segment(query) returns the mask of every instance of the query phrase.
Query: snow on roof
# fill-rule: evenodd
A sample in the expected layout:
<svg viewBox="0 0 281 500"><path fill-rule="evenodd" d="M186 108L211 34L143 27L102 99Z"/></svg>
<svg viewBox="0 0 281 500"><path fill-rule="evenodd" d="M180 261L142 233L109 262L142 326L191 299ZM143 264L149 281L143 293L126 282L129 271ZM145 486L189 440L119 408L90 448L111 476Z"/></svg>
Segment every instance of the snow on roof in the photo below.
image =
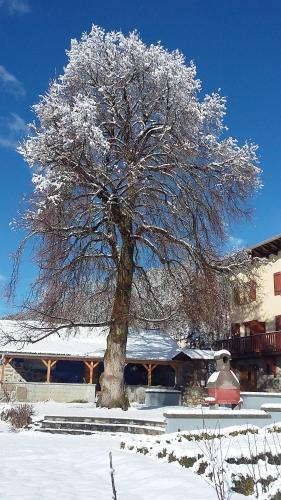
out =
<svg viewBox="0 0 281 500"><path fill-rule="evenodd" d="M84 357L93 357L102 358L105 352L108 329L104 328L89 328L84 327L78 329L77 333L72 334L66 333L54 334L36 343L29 343L24 345L12 343L4 345L0 343L0 353L21 354L58 355ZM181 351L178 345L167 333L157 330L130 330L128 338L127 349L127 359L158 360L172 360L173 357ZM19 327L18 322L10 320L0 320L0 329L5 332L15 335Z"/></svg>
<svg viewBox="0 0 281 500"><path fill-rule="evenodd" d="M214 351L210 350L194 349L186 348L182 348L181 351L182 352L187 356L192 359L212 360L214 359Z"/></svg>
<svg viewBox="0 0 281 500"><path fill-rule="evenodd" d="M227 350L223 349L222 350L216 351L214 353L214 358L217 359L224 357L222 356L231 357L231 353Z"/></svg>

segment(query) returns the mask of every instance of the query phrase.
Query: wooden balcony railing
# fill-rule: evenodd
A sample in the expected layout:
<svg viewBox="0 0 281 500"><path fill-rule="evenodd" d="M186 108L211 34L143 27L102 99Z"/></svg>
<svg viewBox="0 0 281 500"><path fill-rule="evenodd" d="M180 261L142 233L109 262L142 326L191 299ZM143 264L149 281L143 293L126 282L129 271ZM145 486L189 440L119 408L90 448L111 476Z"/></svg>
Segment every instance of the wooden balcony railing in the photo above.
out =
<svg viewBox="0 0 281 500"><path fill-rule="evenodd" d="M235 337L227 339L218 340L216 343L216 349L224 349L228 350L233 354L243 355L244 354L259 353L263 354L270 353L281 353L281 330L276 332L270 332L258 334L242 337Z"/></svg>

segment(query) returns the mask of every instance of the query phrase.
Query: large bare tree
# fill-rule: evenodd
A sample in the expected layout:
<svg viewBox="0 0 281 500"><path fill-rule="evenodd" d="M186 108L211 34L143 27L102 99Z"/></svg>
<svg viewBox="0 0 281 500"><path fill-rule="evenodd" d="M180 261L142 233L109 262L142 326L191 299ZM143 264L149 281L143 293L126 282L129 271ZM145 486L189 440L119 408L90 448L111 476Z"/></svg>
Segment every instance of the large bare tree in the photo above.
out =
<svg viewBox="0 0 281 500"><path fill-rule="evenodd" d="M236 140L227 136L223 121L226 100L217 93L200 98L201 84L197 78L194 64L187 65L181 52L168 52L159 44L146 46L135 32L126 37L120 32L105 33L101 28L94 26L89 34L83 34L81 41L72 41L63 75L51 84L48 91L34 108L37 119L33 126L33 134L21 145L20 152L33 170L34 191L23 219L29 238L34 236L37 246L37 260L40 272L34 287L33 309L44 326L40 334L29 335L29 340L34 341L68 326L83 325L107 325L109 329L99 405L109 407L126 407L123 378L128 330L133 314L135 298L141 294L140 282L145 283L146 295L151 289L151 299L156 301L150 284L151 268L166 269L172 278L181 269L182 280L190 271L218 266L219 252L229 220L246 214L244 203L259 186L259 172L256 159L256 146L250 143L239 146ZM82 303L91 301L91 321L77 321ZM138 318L146 321L162 319L173 314L173 297L161 318Z"/></svg>

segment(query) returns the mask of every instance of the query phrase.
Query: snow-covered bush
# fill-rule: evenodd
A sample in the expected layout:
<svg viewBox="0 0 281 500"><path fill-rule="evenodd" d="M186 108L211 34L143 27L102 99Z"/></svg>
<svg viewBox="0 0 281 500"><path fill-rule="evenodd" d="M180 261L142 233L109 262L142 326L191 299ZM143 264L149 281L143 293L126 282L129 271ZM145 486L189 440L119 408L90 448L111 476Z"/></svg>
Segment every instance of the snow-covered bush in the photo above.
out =
<svg viewBox="0 0 281 500"><path fill-rule="evenodd" d="M144 437L140 439L129 438L121 443L121 448L136 453L142 453L153 458L158 461L170 463L174 466L189 468L196 474L202 475L214 488L219 500L227 500L235 492L247 496L253 496L261 500L281 500L281 440L280 436L281 426L275 424L263 429L252 426L243 426L226 429L205 429L189 432L183 431L178 433L166 434L162 436Z"/></svg>
<svg viewBox="0 0 281 500"><path fill-rule="evenodd" d="M10 424L13 431L16 431L30 424L32 420L32 415L34 414L34 410L32 405L24 403L24 404L15 405L4 408L0 414L0 420L6 421Z"/></svg>

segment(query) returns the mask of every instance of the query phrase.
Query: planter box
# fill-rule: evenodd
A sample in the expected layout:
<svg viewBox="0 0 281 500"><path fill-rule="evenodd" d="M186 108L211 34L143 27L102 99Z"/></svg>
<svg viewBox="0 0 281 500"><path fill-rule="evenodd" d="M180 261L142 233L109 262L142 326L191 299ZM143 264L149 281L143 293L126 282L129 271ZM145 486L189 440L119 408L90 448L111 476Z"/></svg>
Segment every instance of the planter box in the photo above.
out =
<svg viewBox="0 0 281 500"><path fill-rule="evenodd" d="M260 409L263 404L281 404L281 393L265 392L241 392L241 398L243 399L243 403L242 408L245 409Z"/></svg>
<svg viewBox="0 0 281 500"><path fill-rule="evenodd" d="M146 389L145 394L145 402L146 406L160 407L167 406L177 406L181 405L181 391L173 389L159 387L159 388L155 387L155 388Z"/></svg>

